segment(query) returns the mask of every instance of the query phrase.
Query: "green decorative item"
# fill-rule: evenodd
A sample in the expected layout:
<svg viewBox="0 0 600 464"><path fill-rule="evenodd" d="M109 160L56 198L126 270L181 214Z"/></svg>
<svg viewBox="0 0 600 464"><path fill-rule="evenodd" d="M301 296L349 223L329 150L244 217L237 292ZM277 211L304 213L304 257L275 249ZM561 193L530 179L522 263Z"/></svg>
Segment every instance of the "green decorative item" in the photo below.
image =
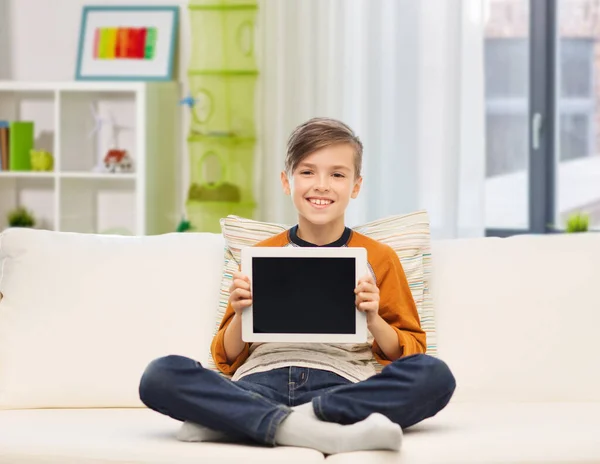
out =
<svg viewBox="0 0 600 464"><path fill-rule="evenodd" d="M234 2L204 1L200 2L191 0L189 6L191 28L193 40L190 61L192 69L199 70L225 71L236 70L256 70L256 62L254 52L256 12L258 7L256 1Z"/></svg>
<svg viewBox="0 0 600 464"><path fill-rule="evenodd" d="M216 137L194 136L188 139L190 156L191 184L188 194L188 199L203 201L253 201L254 139L242 139L234 137Z"/></svg>
<svg viewBox="0 0 600 464"><path fill-rule="evenodd" d="M590 219L588 214L584 213L576 213L569 216L567 220L566 227L566 233L574 233L587 232L589 229L589 223Z"/></svg>
<svg viewBox="0 0 600 464"><path fill-rule="evenodd" d="M256 0L189 0L190 7L195 8L203 7L207 8L230 7L235 7L256 6Z"/></svg>
<svg viewBox="0 0 600 464"><path fill-rule="evenodd" d="M191 70L188 77L190 89L195 102L192 109L191 132L195 135L209 135L251 138L255 137L255 123L254 114L257 71L223 71L219 72L195 70Z"/></svg>
<svg viewBox="0 0 600 464"><path fill-rule="evenodd" d="M34 171L45 171L45 172L53 170L53 156L49 152L42 150L34 150L30 150L30 155L31 169Z"/></svg>
<svg viewBox="0 0 600 464"><path fill-rule="evenodd" d="M212 184L203 184L205 185L192 184L189 189L188 195L188 199L197 201L236 202L240 201L240 193L238 188L234 185L224 182L226 183Z"/></svg>
<svg viewBox="0 0 600 464"><path fill-rule="evenodd" d="M28 211L25 207L19 207L12 210L8 213L8 221L9 227L23 227L30 228L35 226L35 219L33 213Z"/></svg>
<svg viewBox="0 0 600 464"><path fill-rule="evenodd" d="M256 0L190 0L189 7L192 41L192 47L188 72L189 95L180 102L190 107L190 134L188 140L190 163L190 182L186 205L186 215L193 230L220 233L220 219L231 214L252 218L255 210L254 192L255 108L255 95L258 72L256 67L255 50L255 29L258 5Z"/></svg>

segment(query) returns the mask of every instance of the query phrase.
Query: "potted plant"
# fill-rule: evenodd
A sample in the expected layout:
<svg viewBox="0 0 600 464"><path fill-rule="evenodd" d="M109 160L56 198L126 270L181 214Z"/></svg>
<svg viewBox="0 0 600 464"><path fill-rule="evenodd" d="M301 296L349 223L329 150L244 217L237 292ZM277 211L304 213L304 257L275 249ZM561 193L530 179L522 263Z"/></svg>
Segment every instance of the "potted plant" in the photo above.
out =
<svg viewBox="0 0 600 464"><path fill-rule="evenodd" d="M587 232L589 229L589 225L590 219L588 214L584 213L574 213L568 217L566 224L566 233L576 233Z"/></svg>
<svg viewBox="0 0 600 464"><path fill-rule="evenodd" d="M22 207L18 207L8 213L8 221L9 227L33 227L35 224L35 219L33 213L29 212L26 208Z"/></svg>

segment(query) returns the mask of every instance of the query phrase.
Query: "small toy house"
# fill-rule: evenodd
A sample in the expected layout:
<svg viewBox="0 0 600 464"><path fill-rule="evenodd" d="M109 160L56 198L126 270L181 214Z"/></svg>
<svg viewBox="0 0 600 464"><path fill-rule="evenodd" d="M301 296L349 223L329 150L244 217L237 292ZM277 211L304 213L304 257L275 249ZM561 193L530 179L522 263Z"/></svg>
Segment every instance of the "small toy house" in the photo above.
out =
<svg viewBox="0 0 600 464"><path fill-rule="evenodd" d="M107 154L104 159L104 164L107 171L112 173L123 172L131 172L133 169L133 163L131 158L126 150L111 149Z"/></svg>

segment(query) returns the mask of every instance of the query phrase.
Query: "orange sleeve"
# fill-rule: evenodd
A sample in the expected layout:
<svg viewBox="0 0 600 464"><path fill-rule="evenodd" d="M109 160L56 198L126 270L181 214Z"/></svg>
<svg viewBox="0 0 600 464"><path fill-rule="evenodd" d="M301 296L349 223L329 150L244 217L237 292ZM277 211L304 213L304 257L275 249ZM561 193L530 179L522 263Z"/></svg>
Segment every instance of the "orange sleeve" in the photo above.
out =
<svg viewBox="0 0 600 464"><path fill-rule="evenodd" d="M388 249L384 259L378 261L378 267L374 267L374 271L377 278L377 284L380 291L380 300L379 315L397 332L398 342L402 351L402 356L406 356L419 353L426 353L426 335L421 327L416 305L412 296L403 268L397 255L391 248L385 247ZM391 363L386 357L375 340L372 346L373 354L378 362L383 365Z"/></svg>
<svg viewBox="0 0 600 464"><path fill-rule="evenodd" d="M245 362L249 355L249 343L246 343L242 351L232 363L228 362L224 345L224 340L225 332L234 317L235 313L229 302L217 333L213 339L211 346L211 353L216 366L223 373L227 375L233 375L238 368Z"/></svg>
<svg viewBox="0 0 600 464"><path fill-rule="evenodd" d="M249 356L250 343L246 343L242 351L232 363L228 362L224 345L224 334L236 313L228 302L226 310L218 330L211 343L211 353L216 366L223 373L227 375L233 375L238 368L246 361ZM288 231L285 231L258 243L252 246L271 247L279 247L284 246L288 241Z"/></svg>

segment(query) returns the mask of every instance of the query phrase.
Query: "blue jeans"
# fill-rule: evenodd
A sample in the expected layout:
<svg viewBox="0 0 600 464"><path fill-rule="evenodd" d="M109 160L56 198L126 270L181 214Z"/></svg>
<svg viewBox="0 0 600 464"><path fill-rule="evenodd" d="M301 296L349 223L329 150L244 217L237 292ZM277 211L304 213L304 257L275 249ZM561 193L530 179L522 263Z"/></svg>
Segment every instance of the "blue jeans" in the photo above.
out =
<svg viewBox="0 0 600 464"><path fill-rule="evenodd" d="M455 389L455 379L446 364L437 358L421 354L401 358L384 367L382 372L356 384L328 371L296 367L282 368L263 373L250 374L235 382L201 366L197 361L177 355L162 357L151 362L142 376L139 387L140 400L149 408L180 421L190 421L225 433L233 438L247 439L267 445L274 445L276 429L291 412L291 407L312 401L314 412L322 420L344 424L350 424L363 420L373 413L381 413L403 428L407 428L437 413L447 405Z"/></svg>

